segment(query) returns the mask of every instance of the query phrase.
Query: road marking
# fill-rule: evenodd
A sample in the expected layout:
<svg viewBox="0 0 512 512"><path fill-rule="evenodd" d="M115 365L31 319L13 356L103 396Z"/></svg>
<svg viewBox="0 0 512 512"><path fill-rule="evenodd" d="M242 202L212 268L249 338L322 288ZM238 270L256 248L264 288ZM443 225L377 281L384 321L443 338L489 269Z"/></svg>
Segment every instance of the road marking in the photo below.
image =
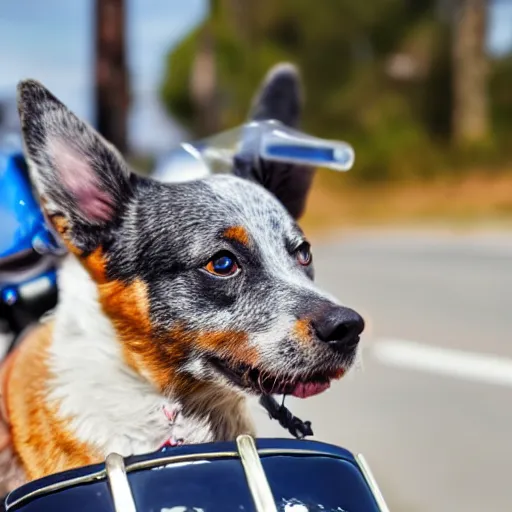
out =
<svg viewBox="0 0 512 512"><path fill-rule="evenodd" d="M379 339L370 349L372 356L384 364L399 367L407 368L495 385L512 386L512 359L493 355L441 348L410 341L395 339Z"/></svg>

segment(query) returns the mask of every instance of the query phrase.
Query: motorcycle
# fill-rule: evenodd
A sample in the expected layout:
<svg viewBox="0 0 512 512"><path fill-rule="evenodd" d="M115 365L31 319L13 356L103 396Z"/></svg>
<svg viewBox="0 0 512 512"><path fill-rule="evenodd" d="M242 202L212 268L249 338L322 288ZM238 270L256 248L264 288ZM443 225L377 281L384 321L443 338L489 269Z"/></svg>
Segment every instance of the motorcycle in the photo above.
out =
<svg viewBox="0 0 512 512"><path fill-rule="evenodd" d="M66 510L116 512L203 512L207 511L306 512L388 512L388 508L364 457L334 445L303 439L313 434L310 422L303 422L271 396L264 396L259 403L296 439L255 439L247 435L239 436L235 441L166 447L152 453L124 458L116 453L109 454L103 463L63 472L30 482L11 492L5 499L4 508L10 512L58 512ZM185 143L159 161L152 178L166 183L195 179L217 173L237 173L241 166L249 166L257 174L270 162L293 163L307 170L321 166L336 171L348 171L354 163L354 149L345 142L322 140L291 128L276 120L250 121L240 127L197 142ZM16 332L29 320L20 320L22 307L29 300L44 300L38 306L41 311L56 302L56 271L62 248L49 229L33 195L22 153L12 152L3 156L0 178L3 193L0 205L4 222L0 230L0 282L2 286L2 301L19 320L11 325ZM37 317L37 310L29 310L32 317Z"/></svg>
<svg viewBox="0 0 512 512"><path fill-rule="evenodd" d="M226 512L230 511L283 512L390 512L363 455L354 455L345 449L316 441L288 439L255 439L247 435L241 435L233 442L212 443L165 448L156 453L124 458L115 453L108 455L104 463L49 476L22 486L8 495L5 505L8 512L57 512L61 511L88 512L92 511L105 512Z"/></svg>
<svg viewBox="0 0 512 512"><path fill-rule="evenodd" d="M0 148L0 217L2 221L0 228L0 323L4 323L3 330L11 343L26 328L55 306L57 298L57 271L59 260L65 251L48 227L33 191L26 164L18 137L10 134L1 141Z"/></svg>

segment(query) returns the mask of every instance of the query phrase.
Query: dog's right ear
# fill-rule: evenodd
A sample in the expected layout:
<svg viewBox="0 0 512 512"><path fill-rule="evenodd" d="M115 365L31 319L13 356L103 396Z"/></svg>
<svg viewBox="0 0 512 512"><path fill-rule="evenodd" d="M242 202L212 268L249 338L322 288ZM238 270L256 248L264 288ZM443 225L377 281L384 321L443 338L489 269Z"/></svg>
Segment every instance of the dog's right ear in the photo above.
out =
<svg viewBox="0 0 512 512"><path fill-rule="evenodd" d="M280 63L270 69L253 100L250 116L251 121L266 120L276 120L294 129L298 126L302 111L303 96L301 80L298 69L290 63ZM299 219L303 212L314 175L314 169L298 165L272 162L262 162L257 170L250 162L245 161L241 153L235 165L235 174L258 183L274 194L285 207L293 218Z"/></svg>
<svg viewBox="0 0 512 512"><path fill-rule="evenodd" d="M94 130L78 118L44 87L36 81L29 80L18 83L18 108L20 116L25 152L31 176L47 218L68 244L82 252L91 251L100 244L110 225L121 213L131 194L130 173L120 154Z"/></svg>

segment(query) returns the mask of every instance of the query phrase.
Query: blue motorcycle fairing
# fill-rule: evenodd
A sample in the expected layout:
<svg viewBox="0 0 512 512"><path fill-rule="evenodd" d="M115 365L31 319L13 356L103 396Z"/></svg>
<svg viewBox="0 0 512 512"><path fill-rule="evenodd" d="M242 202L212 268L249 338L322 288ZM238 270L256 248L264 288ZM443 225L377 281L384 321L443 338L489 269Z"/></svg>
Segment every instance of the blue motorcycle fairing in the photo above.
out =
<svg viewBox="0 0 512 512"><path fill-rule="evenodd" d="M0 154L0 218L2 222L0 233L0 258L11 256L24 251L32 249L32 239L39 231L44 230L45 222L39 206L34 197L23 158L21 153Z"/></svg>
<svg viewBox="0 0 512 512"><path fill-rule="evenodd" d="M201 512L254 511L254 505L235 442L227 442L166 448L152 454L125 458L127 476L138 512L173 510ZM379 512L379 506L354 456L347 450L321 442L290 439L257 439L256 443L265 472L279 511L338 512ZM103 463L46 477L27 484L9 494L6 501L7 511L32 512L89 511L110 512L114 511ZM30 493L47 488L43 494L24 500ZM191 460L170 460L183 455L197 455ZM69 485L57 491L54 486L67 481Z"/></svg>

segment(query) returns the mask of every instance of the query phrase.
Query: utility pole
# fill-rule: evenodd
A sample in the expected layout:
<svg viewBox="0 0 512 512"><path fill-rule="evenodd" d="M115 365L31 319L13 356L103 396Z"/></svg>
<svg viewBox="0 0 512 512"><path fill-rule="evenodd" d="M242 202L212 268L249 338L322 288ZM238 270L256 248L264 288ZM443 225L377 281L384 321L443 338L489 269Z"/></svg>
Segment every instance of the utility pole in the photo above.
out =
<svg viewBox="0 0 512 512"><path fill-rule="evenodd" d="M96 127L103 136L123 153L127 153L128 147L127 126L128 110L130 99L129 78L126 63L125 23L125 0L95 0L95 56L96 64L95 68L96 78L95 86L96 100Z"/></svg>
<svg viewBox="0 0 512 512"><path fill-rule="evenodd" d="M486 37L488 10L488 0L455 0L452 55L453 59L453 90L454 96L453 129L454 140L456 144L461 145L483 142L489 134L490 128L488 97L488 64L486 52Z"/></svg>
<svg viewBox="0 0 512 512"><path fill-rule="evenodd" d="M193 62L190 80L190 86L194 107L194 127L195 135L201 137L215 133L218 129L220 124L218 99L217 94L217 74L215 54L214 37L211 31L211 28L207 22L199 34L198 48Z"/></svg>

